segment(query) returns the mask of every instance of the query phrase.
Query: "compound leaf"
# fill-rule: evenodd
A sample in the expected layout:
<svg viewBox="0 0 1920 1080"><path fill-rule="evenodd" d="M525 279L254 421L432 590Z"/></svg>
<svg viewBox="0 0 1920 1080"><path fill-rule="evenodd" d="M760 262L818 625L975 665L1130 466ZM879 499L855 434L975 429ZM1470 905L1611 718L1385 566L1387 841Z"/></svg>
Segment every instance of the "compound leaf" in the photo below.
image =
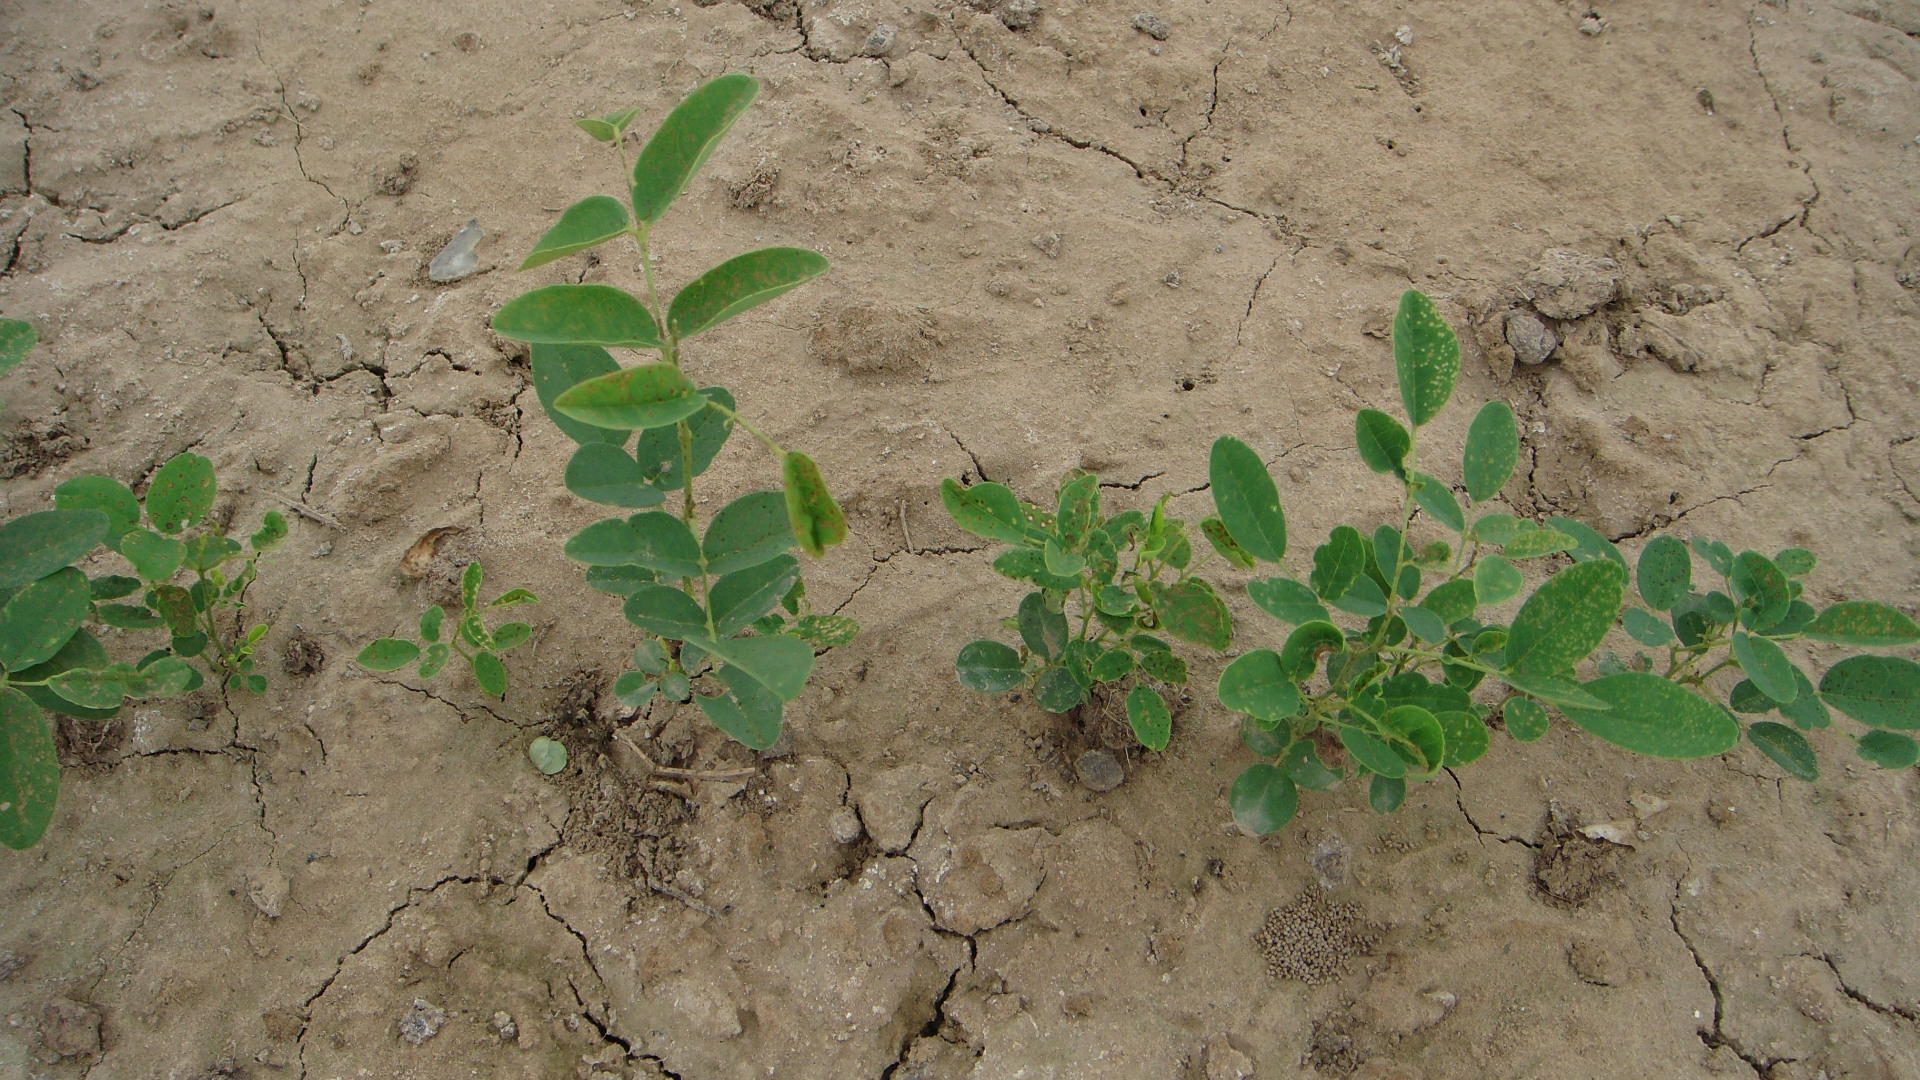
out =
<svg viewBox="0 0 1920 1080"><path fill-rule="evenodd" d="M1454 331L1428 297L1415 290L1408 290L1403 295L1392 325L1392 342L1400 391L1408 417L1415 428L1427 423L1445 406L1453 391L1460 364L1459 344Z"/></svg>
<svg viewBox="0 0 1920 1080"><path fill-rule="evenodd" d="M669 333L677 340L689 338L740 313L771 300L829 270L829 262L815 251L793 247L775 247L744 253L715 266L686 285L672 298L666 318Z"/></svg>
<svg viewBox="0 0 1920 1080"><path fill-rule="evenodd" d="M1611 706L1604 712L1561 705L1561 710L1572 722L1595 736L1626 749L1656 757L1682 759L1711 756L1731 749L1740 737L1740 725L1727 710L1660 676L1644 672L1623 672L1584 683L1583 689Z"/></svg>
<svg viewBox="0 0 1920 1080"><path fill-rule="evenodd" d="M594 195L579 201L567 208L557 223L544 234L518 269L524 271L593 247L624 234L631 223L626 208L615 199L604 195Z"/></svg>
<svg viewBox="0 0 1920 1080"><path fill-rule="evenodd" d="M759 82L746 74L730 73L711 80L691 93L669 114L643 148L633 168L632 203L637 221L650 225L660 219L674 200L682 193L717 144L759 94Z"/></svg>

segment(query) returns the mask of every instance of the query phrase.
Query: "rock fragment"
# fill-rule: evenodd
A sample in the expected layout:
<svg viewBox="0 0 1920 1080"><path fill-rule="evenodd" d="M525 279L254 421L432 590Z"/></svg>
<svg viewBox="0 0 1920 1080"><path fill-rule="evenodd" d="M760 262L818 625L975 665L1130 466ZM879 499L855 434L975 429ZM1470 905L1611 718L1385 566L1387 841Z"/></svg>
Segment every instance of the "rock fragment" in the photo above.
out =
<svg viewBox="0 0 1920 1080"><path fill-rule="evenodd" d="M485 231L478 225L477 218L471 220L459 230L429 265L429 279L436 283L450 283L465 279L475 273L478 267L476 248L479 241L485 236Z"/></svg>
<svg viewBox="0 0 1920 1080"><path fill-rule="evenodd" d="M1009 30L1020 31L1032 27L1037 20L1042 10L1037 0L1010 0L998 10L998 18Z"/></svg>
<svg viewBox="0 0 1920 1080"><path fill-rule="evenodd" d="M1611 258L1590 255L1574 249L1557 248L1544 251L1538 264L1529 270L1521 282L1521 292L1538 312L1551 318L1569 320L1581 318L1618 298L1621 274L1619 263Z"/></svg>
<svg viewBox="0 0 1920 1080"><path fill-rule="evenodd" d="M831 815L828 822L829 833L835 842L842 845L851 844L859 840L863 832L861 821L855 811L849 807L842 807Z"/></svg>
<svg viewBox="0 0 1920 1080"><path fill-rule="evenodd" d="M417 997L399 1022L399 1032L402 1039L411 1045L418 1046L437 1035L447 1019L447 1013L423 999Z"/></svg>
<svg viewBox="0 0 1920 1080"><path fill-rule="evenodd" d="M1165 20L1153 14L1147 13L1135 14L1132 20L1133 28L1158 41L1165 41L1170 37L1171 27Z"/></svg>
<svg viewBox="0 0 1920 1080"><path fill-rule="evenodd" d="M1084 787L1096 792L1106 792L1118 787L1125 779L1124 770L1115 756L1106 750L1094 749L1082 754L1074 763L1075 776Z"/></svg>
<svg viewBox="0 0 1920 1080"><path fill-rule="evenodd" d="M885 57L892 52L897 36L897 29L889 24L882 23L873 27L861 48L861 56L876 58Z"/></svg>
<svg viewBox="0 0 1920 1080"><path fill-rule="evenodd" d="M1517 361L1522 364L1535 365L1545 362L1560 344L1553 330L1533 312L1522 309L1509 312L1504 320L1504 335L1506 343L1512 348Z"/></svg>
<svg viewBox="0 0 1920 1080"><path fill-rule="evenodd" d="M42 1040L48 1050L62 1058L96 1056L101 1048L101 1028L104 1018L96 1007L62 996L57 996L48 1000L42 1010L40 1030Z"/></svg>
<svg viewBox="0 0 1920 1080"><path fill-rule="evenodd" d="M247 884L248 897L260 913L271 919L278 919L282 913L283 907L290 894L290 880L286 874L275 868L270 867L248 875Z"/></svg>

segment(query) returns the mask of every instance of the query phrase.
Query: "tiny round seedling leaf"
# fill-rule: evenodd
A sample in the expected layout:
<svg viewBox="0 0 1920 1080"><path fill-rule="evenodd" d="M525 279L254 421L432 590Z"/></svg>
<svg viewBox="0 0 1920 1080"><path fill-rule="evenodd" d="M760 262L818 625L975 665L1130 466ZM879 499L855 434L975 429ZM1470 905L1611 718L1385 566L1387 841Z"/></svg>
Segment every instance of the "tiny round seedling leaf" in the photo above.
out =
<svg viewBox="0 0 1920 1080"><path fill-rule="evenodd" d="M666 318L669 332L676 340L688 339L740 313L767 302L828 271L829 261L815 251L794 247L775 247L745 253L719 264L693 280L672 298Z"/></svg>
<svg viewBox="0 0 1920 1080"><path fill-rule="evenodd" d="M1463 480L1473 502L1483 502L1497 495L1511 477L1518 461L1519 441L1516 419L1510 406L1502 401L1489 401L1479 410L1470 426L1463 453Z"/></svg>
<svg viewBox="0 0 1920 1080"><path fill-rule="evenodd" d="M1265 835L1279 830L1289 823L1297 813L1298 791L1292 778L1280 768L1260 762L1245 769L1230 788L1229 801L1236 822L1243 828L1257 835Z"/></svg>
<svg viewBox="0 0 1920 1080"><path fill-rule="evenodd" d="M563 743L545 736L535 737L529 745L528 753L531 763L544 775L555 775L564 770L568 763L568 753Z"/></svg>
<svg viewBox="0 0 1920 1080"><path fill-rule="evenodd" d="M417 644L406 639L382 638L369 643L356 657L356 663L366 669L379 672L385 672L397 670L413 662L421 654Z"/></svg>
<svg viewBox="0 0 1920 1080"><path fill-rule="evenodd" d="M785 503L793 537L808 554L817 558L822 556L826 548L844 541L849 533L842 510L832 497L817 464L805 453L789 451L784 454L782 463Z"/></svg>
<svg viewBox="0 0 1920 1080"><path fill-rule="evenodd" d="M1276 484L1261 458L1248 444L1224 435L1216 440L1210 452L1209 473L1211 490L1216 509L1230 536L1247 553L1260 560L1278 562L1285 554L1287 542L1285 518Z"/></svg>
<svg viewBox="0 0 1920 1080"><path fill-rule="evenodd" d="M581 382L556 397L553 408L572 419L600 428L640 430L671 426L706 408L709 401L699 393L678 367L664 362L625 369Z"/></svg>
<svg viewBox="0 0 1920 1080"><path fill-rule="evenodd" d="M631 224L626 209L616 198L595 194L567 208L558 222L541 238L518 269L524 271L591 248L624 234ZM606 142L618 137L611 126L601 121L591 121L606 127ZM575 121L584 125L588 120Z"/></svg>
<svg viewBox="0 0 1920 1080"><path fill-rule="evenodd" d="M1130 691L1126 700L1126 709L1130 725L1138 741L1149 750L1157 752L1165 750L1170 741L1172 719L1170 710L1159 693L1146 686L1135 686Z"/></svg>
<svg viewBox="0 0 1920 1080"><path fill-rule="evenodd" d="M598 284L558 284L532 290L504 304L492 319L493 329L503 337L532 344L583 345L630 348L659 348L662 342L658 327L642 302L633 295L615 287Z"/></svg>
<svg viewBox="0 0 1920 1080"><path fill-rule="evenodd" d="M1403 295L1392 325L1392 342L1401 396L1409 419L1415 428L1425 425L1445 406L1453 391L1460 364L1459 344L1454 331L1429 298L1416 290L1408 290Z"/></svg>
<svg viewBox="0 0 1920 1080"><path fill-rule="evenodd" d="M1760 721L1749 726L1747 734L1750 741L1791 776L1810 782L1817 780L1819 774L1817 757L1813 748L1799 732L1788 726L1770 721Z"/></svg>
<svg viewBox="0 0 1920 1080"><path fill-rule="evenodd" d="M1820 683L1820 695L1828 704L1869 727L1909 730L1920 729L1920 665L1904 658L1874 655L1848 657L1827 670Z"/></svg>
<svg viewBox="0 0 1920 1080"><path fill-rule="evenodd" d="M1856 748L1860 757L1883 768L1899 770L1911 767L1920 760L1920 744L1908 736L1888 731L1876 730L1868 733L1860 738Z"/></svg>

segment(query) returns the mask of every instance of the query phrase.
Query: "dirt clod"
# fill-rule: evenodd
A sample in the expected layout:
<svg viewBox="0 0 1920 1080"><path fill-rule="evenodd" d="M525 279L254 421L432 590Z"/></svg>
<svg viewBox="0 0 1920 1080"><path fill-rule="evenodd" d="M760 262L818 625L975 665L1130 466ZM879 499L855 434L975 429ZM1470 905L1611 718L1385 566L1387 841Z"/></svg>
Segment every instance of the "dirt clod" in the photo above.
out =
<svg viewBox="0 0 1920 1080"><path fill-rule="evenodd" d="M1116 757L1106 750L1094 749L1084 753L1075 761L1074 774L1081 784L1092 791L1105 792L1119 787L1125 780L1125 771Z"/></svg>
<svg viewBox="0 0 1920 1080"><path fill-rule="evenodd" d="M422 1045L437 1034L448 1018L446 1012L421 998L415 998L399 1023L399 1035L405 1041L416 1046Z"/></svg>
<svg viewBox="0 0 1920 1080"><path fill-rule="evenodd" d="M102 1048L101 1030L103 1022L102 1013L92 1005L79 1002L64 996L57 996L48 1000L42 1009L40 1031L42 1040L48 1050L62 1058L96 1056Z"/></svg>
<svg viewBox="0 0 1920 1080"><path fill-rule="evenodd" d="M1156 15L1148 13L1135 14L1132 20L1133 28L1158 41L1165 41L1171 36L1171 27L1165 20Z"/></svg>
<svg viewBox="0 0 1920 1080"><path fill-rule="evenodd" d="M317 674L324 670L326 662L326 652L319 641L304 633L297 632L287 640L283 652L283 669L288 675L305 676Z"/></svg>

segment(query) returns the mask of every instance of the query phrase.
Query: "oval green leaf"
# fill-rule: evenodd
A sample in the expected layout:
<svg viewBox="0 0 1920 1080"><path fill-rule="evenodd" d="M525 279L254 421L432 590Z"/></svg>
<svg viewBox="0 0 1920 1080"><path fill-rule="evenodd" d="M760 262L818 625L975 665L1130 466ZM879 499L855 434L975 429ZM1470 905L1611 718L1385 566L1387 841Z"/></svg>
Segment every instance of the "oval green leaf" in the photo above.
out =
<svg viewBox="0 0 1920 1080"><path fill-rule="evenodd" d="M1413 426L1417 428L1427 423L1445 406L1453 391L1460 364L1459 344L1455 333L1430 299L1416 290L1408 290L1403 295L1392 325L1392 342L1399 385L1404 407Z"/></svg>
<svg viewBox="0 0 1920 1080"><path fill-rule="evenodd" d="M687 339L738 314L769 301L829 270L829 262L817 252L797 247L775 247L745 253L719 264L690 282L672 298L667 316L668 332L677 340Z"/></svg>
<svg viewBox="0 0 1920 1080"><path fill-rule="evenodd" d="M1636 583L1643 600L1655 611L1668 611L1691 591L1692 556L1685 544L1672 536L1659 536L1649 542L1641 553L1636 574Z"/></svg>
<svg viewBox="0 0 1920 1080"><path fill-rule="evenodd" d="M529 745L528 753L531 763L544 775L554 775L564 770L568 762L568 753L564 744L545 736L535 737Z"/></svg>
<svg viewBox="0 0 1920 1080"><path fill-rule="evenodd" d="M1024 683L1026 676L1019 653L1011 647L996 641L983 639L971 642L960 650L956 660L956 673L962 685L971 690L983 693L997 693L1012 689Z"/></svg>
<svg viewBox="0 0 1920 1080"><path fill-rule="evenodd" d="M702 547L710 573L728 574L775 559L793 546L795 535L790 526L787 502L781 492L767 490L752 492L730 503L716 514L708 528Z"/></svg>
<svg viewBox="0 0 1920 1080"><path fill-rule="evenodd" d="M1662 647L1675 641L1674 632L1668 624L1646 610L1635 607L1622 611L1621 622L1628 635L1641 644L1651 647Z"/></svg>
<svg viewBox="0 0 1920 1080"><path fill-rule="evenodd" d="M1502 556L1492 555L1481 558L1476 564L1473 577L1477 597L1481 604L1492 606L1506 602L1521 593L1525 583L1523 574Z"/></svg>
<svg viewBox="0 0 1920 1080"><path fill-rule="evenodd" d="M1752 612L1752 625L1763 626L1774 624L1784 617L1792 598L1787 577L1765 556L1753 551L1744 551L1735 556L1729 582L1737 599Z"/></svg>
<svg viewBox="0 0 1920 1080"><path fill-rule="evenodd" d="M746 74L730 73L712 80L692 92L673 110L647 142L633 168L632 201L636 218L646 225L657 221L686 187L717 144L759 94L759 82Z"/></svg>
<svg viewBox="0 0 1920 1080"><path fill-rule="evenodd" d="M38 842L49 825L57 801L60 774L57 748L49 718L17 688L0 688L0 842L12 849L25 850Z"/></svg>
<svg viewBox="0 0 1920 1080"><path fill-rule="evenodd" d="M660 505L665 497L661 491L646 484L639 464L619 446L610 442L590 441L581 444L569 460L564 473L564 482L569 491L592 502L618 507L638 509Z"/></svg>
<svg viewBox="0 0 1920 1080"><path fill-rule="evenodd" d="M1434 714L1418 705L1402 705L1389 710L1383 722L1383 727L1405 741L1393 743L1393 749L1407 759L1408 769L1407 775L1415 779L1426 779L1436 774L1445 762L1446 743L1444 730Z"/></svg>
<svg viewBox="0 0 1920 1080"><path fill-rule="evenodd" d="M600 428L645 429L674 425L707 407L708 402L678 368L668 363L656 363L622 370L582 382L556 397L553 408L572 419Z"/></svg>
<svg viewBox="0 0 1920 1080"><path fill-rule="evenodd" d="M1462 533L1466 530L1464 513L1452 489L1443 482L1427 474L1416 471L1409 475L1408 483L1415 502L1439 524L1457 533Z"/></svg>
<svg viewBox="0 0 1920 1080"><path fill-rule="evenodd" d="M1421 606L1437 615L1450 626L1459 620L1471 617L1477 610L1479 599L1475 582L1468 577L1444 582L1434 587L1422 601Z"/></svg>
<svg viewBox="0 0 1920 1080"><path fill-rule="evenodd" d="M1257 835L1265 835L1280 830L1294 818L1298 805L1298 791L1293 779L1274 765L1259 763L1245 768L1230 788L1229 801L1235 820L1241 827Z"/></svg>
<svg viewBox="0 0 1920 1080"><path fill-rule="evenodd" d="M1920 665L1903 658L1862 654L1844 659L1826 672L1820 683L1820 696L1834 708L1870 727L1909 730L1920 728Z"/></svg>
<svg viewBox="0 0 1920 1080"><path fill-rule="evenodd" d="M756 620L773 609L800 578L800 564L791 555L780 554L769 560L720 577L712 586L708 596L708 607L712 614L716 635L730 637L746 629Z"/></svg>
<svg viewBox="0 0 1920 1080"><path fill-rule="evenodd" d="M956 525L966 531L985 538L1013 543L1026 543L1028 539L1024 516L1017 498L1010 488L998 483L980 483L965 488L952 478L945 478L941 484L942 501Z"/></svg>
<svg viewBox="0 0 1920 1080"><path fill-rule="evenodd" d="M1312 621L1301 624L1288 636L1279 657L1280 667L1290 679L1298 681L1310 678L1318 667L1321 656L1345 648L1346 636L1336 625L1326 621Z"/></svg>
<svg viewBox="0 0 1920 1080"><path fill-rule="evenodd" d="M1810 782L1817 780L1819 774L1817 757L1813 748L1799 732L1788 726L1770 721L1760 721L1749 726L1747 734L1750 741L1791 776Z"/></svg>
<svg viewBox="0 0 1920 1080"><path fill-rule="evenodd" d="M1583 730L1626 749L1656 757L1676 759L1700 758L1726 752L1739 741L1740 725L1725 709L1680 686L1649 672L1627 672L1608 676L1583 684L1584 690L1609 704L1607 712L1562 706L1561 711Z"/></svg>
<svg viewBox="0 0 1920 1080"><path fill-rule="evenodd" d="M1883 768L1899 770L1911 767L1920 759L1920 744L1908 736L1886 731L1872 731L1859 739L1856 749L1860 757Z"/></svg>
<svg viewBox="0 0 1920 1080"><path fill-rule="evenodd" d="M1516 419L1511 407L1503 401L1489 401L1479 410L1470 426L1463 452L1463 480L1473 502L1484 502L1498 494L1511 477L1518 461L1519 441Z"/></svg>
<svg viewBox="0 0 1920 1080"><path fill-rule="evenodd" d="M1552 576L1522 606L1511 625L1505 651L1505 668L1519 674L1544 676L1568 672L1599 645L1613 625L1620 609L1625 581L1624 571L1611 561L1598 560L1573 565Z"/></svg>
<svg viewBox="0 0 1920 1080"><path fill-rule="evenodd" d="M1515 697L1507 699L1502 708L1502 715L1509 734L1518 741L1529 742L1539 739L1549 730L1550 719L1545 707L1526 697Z"/></svg>
<svg viewBox="0 0 1920 1080"><path fill-rule="evenodd" d="M817 464L807 454L789 450L783 457L782 468L786 509L793 537L809 555L819 558L826 549L845 540L849 533L843 512L831 495Z"/></svg>
<svg viewBox="0 0 1920 1080"><path fill-rule="evenodd" d="M97 510L107 515L109 522L106 540L111 547L119 536L138 525L141 512L139 500L127 486L108 476L89 475L74 478L64 482L55 489L55 505L61 510Z"/></svg>
<svg viewBox="0 0 1920 1080"><path fill-rule="evenodd" d="M50 659L75 635L91 609L88 580L80 570L72 567L63 568L17 591L0 610L0 667L14 673Z"/></svg>
<svg viewBox="0 0 1920 1080"><path fill-rule="evenodd" d="M1211 490L1216 509L1233 540L1249 554L1262 561L1277 562L1284 556L1287 541L1285 519L1277 486L1259 455L1245 442L1223 435L1214 442L1210 455L1209 470Z"/></svg>
<svg viewBox="0 0 1920 1080"><path fill-rule="evenodd" d="M1368 408L1360 410L1356 416L1356 447L1363 461L1375 473L1404 476L1404 461L1412 445L1411 435L1400 422L1388 414L1378 410Z"/></svg>
<svg viewBox="0 0 1920 1080"><path fill-rule="evenodd" d="M1385 776L1376 774L1370 778L1368 796L1369 806L1375 812L1382 815L1394 813L1404 804L1406 793L1406 781L1402 778Z"/></svg>
<svg viewBox="0 0 1920 1080"><path fill-rule="evenodd" d="M567 208L558 222L544 234L518 269L524 271L593 247L626 233L630 223L626 208L615 199L604 195L595 195L582 200ZM609 142L612 136L612 128L608 126Z"/></svg>
<svg viewBox="0 0 1920 1080"><path fill-rule="evenodd" d="M1760 691L1775 702L1785 704L1796 700L1799 690L1793 666L1779 646L1770 640L1734 630L1731 641L1731 652L1741 668Z"/></svg>
<svg viewBox="0 0 1920 1080"><path fill-rule="evenodd" d="M707 634L705 612L695 600L679 589L657 584L648 584L637 587L623 606L623 615L632 625L667 638L682 641L704 638Z"/></svg>
<svg viewBox="0 0 1920 1080"><path fill-rule="evenodd" d="M503 337L533 344L585 345L631 348L657 348L663 344L652 315L638 298L618 288L600 284L557 284L533 290L505 303L493 317L492 328Z"/></svg>
<svg viewBox="0 0 1920 1080"><path fill-rule="evenodd" d="M1842 601L1826 608L1801 630L1804 635L1815 640L1858 646L1883 647L1911 644L1920 640L1920 627L1911 617L1885 604L1869 601Z"/></svg>
<svg viewBox="0 0 1920 1080"><path fill-rule="evenodd" d="M0 319L0 374L10 371L27 357L38 342L37 331L32 324L23 320Z"/></svg>
<svg viewBox="0 0 1920 1080"><path fill-rule="evenodd" d="M1200 524L1201 531L1215 551L1233 565L1242 569L1253 569L1256 564L1255 558L1235 541L1221 518L1211 516L1202 520Z"/></svg>
<svg viewBox="0 0 1920 1080"><path fill-rule="evenodd" d="M1217 691L1220 702L1226 708L1253 716L1271 726L1297 715L1302 705L1301 693L1283 666L1280 655L1269 649L1259 649L1247 653L1228 664L1218 680Z"/></svg>
<svg viewBox="0 0 1920 1080"><path fill-rule="evenodd" d="M409 640L394 638L381 638L370 643L356 656L356 663L366 669L379 672L387 672L397 670L413 662L421 654L418 645Z"/></svg>
<svg viewBox="0 0 1920 1080"><path fill-rule="evenodd" d="M1258 607L1281 621L1292 624L1301 624L1313 621L1326 621L1329 617L1326 608L1320 604L1312 589L1290 578L1277 577L1250 581L1247 586L1248 595Z"/></svg>
<svg viewBox="0 0 1920 1080"><path fill-rule="evenodd" d="M1333 529L1327 542L1314 551L1314 568L1309 577L1313 592L1325 601L1336 601L1347 593L1355 582L1365 571L1370 554L1367 541L1357 529L1343 525Z"/></svg>
<svg viewBox="0 0 1920 1080"><path fill-rule="evenodd" d="M581 382L620 371L619 365L607 351L599 346L535 344L529 349L533 381L539 401L549 417L562 432L577 443L602 442L620 446L628 440L630 432L626 430L603 428L581 422L559 411L554 404L559 396Z"/></svg>
<svg viewBox="0 0 1920 1080"><path fill-rule="evenodd" d="M1391 778L1398 778L1405 775L1407 768L1407 761L1386 743L1374 735L1351 726L1340 728L1339 735L1342 744L1358 763L1374 774Z"/></svg>
<svg viewBox="0 0 1920 1080"><path fill-rule="evenodd" d="M784 706L782 700L734 667L723 667L715 675L727 688L723 694L716 696L694 695L693 699L711 722L725 734L752 749L763 750L771 748L781 735ZM661 681L663 691L676 689L667 685L668 681L680 676L676 673Z"/></svg>
<svg viewBox="0 0 1920 1080"><path fill-rule="evenodd" d="M1172 719L1170 710L1159 693L1146 686L1134 686L1126 698L1126 709L1130 725L1138 741L1149 750L1157 752L1165 750L1170 741Z"/></svg>
<svg viewBox="0 0 1920 1080"><path fill-rule="evenodd" d="M477 683L486 694L503 699L506 693L508 681L508 675L501 660L491 651L480 651L475 654L472 660L472 670Z"/></svg>
<svg viewBox="0 0 1920 1080"><path fill-rule="evenodd" d="M1520 532L1505 544L1502 549L1503 555L1510 560L1524 560L1576 549L1580 542L1574 537L1557 529L1545 528L1529 528Z"/></svg>
<svg viewBox="0 0 1920 1080"><path fill-rule="evenodd" d="M1484 755L1490 747L1490 732L1485 722L1471 712L1448 710L1433 713L1444 733L1444 765L1449 768L1470 764Z"/></svg>
<svg viewBox="0 0 1920 1080"><path fill-rule="evenodd" d="M1229 612L1222 600L1208 583L1198 578L1188 578L1160 592L1154 607L1160 619L1162 629L1176 638L1218 650L1225 650L1230 643L1232 630Z"/></svg>

